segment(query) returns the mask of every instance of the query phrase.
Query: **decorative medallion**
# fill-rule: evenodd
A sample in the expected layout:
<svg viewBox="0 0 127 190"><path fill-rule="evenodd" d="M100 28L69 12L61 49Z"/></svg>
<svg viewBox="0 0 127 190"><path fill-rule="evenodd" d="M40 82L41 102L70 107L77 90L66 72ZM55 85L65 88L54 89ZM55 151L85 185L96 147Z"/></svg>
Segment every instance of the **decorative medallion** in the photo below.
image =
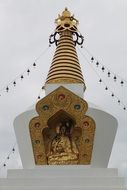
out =
<svg viewBox="0 0 127 190"><path fill-rule="evenodd" d="M79 110L80 110L81 106L79 104L75 104L77 105L74 105L74 109Z"/></svg>
<svg viewBox="0 0 127 190"><path fill-rule="evenodd" d="M63 94L59 94L58 96L58 100L61 101L63 101L65 99L65 95Z"/></svg>
<svg viewBox="0 0 127 190"><path fill-rule="evenodd" d="M49 106L47 105L45 105L41 108L45 111L49 110Z"/></svg>
<svg viewBox="0 0 127 190"><path fill-rule="evenodd" d="M83 127L87 128L88 126L89 128L89 123L86 121L83 122Z"/></svg>
<svg viewBox="0 0 127 190"><path fill-rule="evenodd" d="M37 129L41 128L40 127L40 123L38 122L36 123L35 123L34 127Z"/></svg>
<svg viewBox="0 0 127 190"><path fill-rule="evenodd" d="M35 140L36 145L37 144L40 144L40 140Z"/></svg>

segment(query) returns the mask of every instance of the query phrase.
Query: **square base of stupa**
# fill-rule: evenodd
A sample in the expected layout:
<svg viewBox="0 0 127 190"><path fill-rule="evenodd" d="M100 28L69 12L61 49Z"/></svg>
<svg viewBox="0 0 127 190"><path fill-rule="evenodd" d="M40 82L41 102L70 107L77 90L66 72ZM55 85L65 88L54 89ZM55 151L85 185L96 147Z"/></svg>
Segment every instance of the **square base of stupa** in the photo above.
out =
<svg viewBox="0 0 127 190"><path fill-rule="evenodd" d="M118 176L118 171L117 169L105 168L90 168L86 166L78 165L76 166L42 166L35 169L26 169L8 170L8 174L6 179L0 179L0 190L66 190L118 190L127 190L125 187L125 183L124 178Z"/></svg>

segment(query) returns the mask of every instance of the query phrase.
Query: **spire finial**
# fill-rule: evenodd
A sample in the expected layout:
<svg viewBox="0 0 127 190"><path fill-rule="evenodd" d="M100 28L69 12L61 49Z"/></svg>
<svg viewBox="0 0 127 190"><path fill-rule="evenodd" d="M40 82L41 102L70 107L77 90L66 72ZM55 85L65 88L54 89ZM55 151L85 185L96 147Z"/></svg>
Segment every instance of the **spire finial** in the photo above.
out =
<svg viewBox="0 0 127 190"><path fill-rule="evenodd" d="M69 30L75 32L73 31L77 31L78 20L74 18L74 15L71 15L71 14L67 7L66 7L64 11L63 11L61 15L59 14L57 19L55 20L56 26L57 24L56 31L59 32L60 32L64 30Z"/></svg>
<svg viewBox="0 0 127 190"><path fill-rule="evenodd" d="M70 10L69 12L67 6L63 12L62 11L62 16L65 17L71 17L71 15Z"/></svg>

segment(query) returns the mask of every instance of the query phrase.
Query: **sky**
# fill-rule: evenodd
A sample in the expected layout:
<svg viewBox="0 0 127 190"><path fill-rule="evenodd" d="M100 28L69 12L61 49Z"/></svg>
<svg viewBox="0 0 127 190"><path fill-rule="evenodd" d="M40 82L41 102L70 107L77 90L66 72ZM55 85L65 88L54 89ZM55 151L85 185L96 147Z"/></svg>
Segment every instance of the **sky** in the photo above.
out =
<svg viewBox="0 0 127 190"><path fill-rule="evenodd" d="M122 88L119 80L115 82L113 80L113 76L108 78L106 73L101 71L101 69L96 67L95 63L88 64L80 52L89 59L86 49L103 65L104 65L117 75L127 81L127 30L127 24L126 20L127 16L127 0L54 0L49 0L45 1L41 0L0 0L0 94L1 92L0 101L0 163L1 165L16 141L13 126L13 122L15 117L26 110L37 101L37 96L40 95L40 89L44 84L51 62L55 49L54 45L49 48L48 39L49 41L49 35L55 30L54 20L64 9L66 6L79 21L79 30L84 37L84 48L79 50L80 46L77 50L87 89L84 95L85 100L93 103L117 118L118 122L118 129L111 156L109 163L109 167L117 167L123 176L127 177L127 116L127 111L123 111L122 105L117 103L116 99L111 97L111 92L104 89L105 88L103 84L99 84L99 77L103 78L105 84L115 93L126 106L127 104L127 84L126 82ZM7 168L21 168L21 164L20 157L18 153L18 147L16 147L16 151L7 163ZM11 83L9 86L9 92L7 93L2 89L17 77L17 84L15 88ZM30 74L24 73L24 78L21 82L19 76L30 67ZM1 168L0 172L0 176L5 176L6 170ZM30 65L36 61L37 66L34 68ZM44 93L40 96L43 97Z"/></svg>

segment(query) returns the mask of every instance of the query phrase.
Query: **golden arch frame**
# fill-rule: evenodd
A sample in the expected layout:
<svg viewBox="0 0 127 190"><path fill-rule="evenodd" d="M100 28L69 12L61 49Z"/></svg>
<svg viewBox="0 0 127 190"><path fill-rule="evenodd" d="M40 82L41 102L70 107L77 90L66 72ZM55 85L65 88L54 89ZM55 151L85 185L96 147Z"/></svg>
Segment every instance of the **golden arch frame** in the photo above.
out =
<svg viewBox="0 0 127 190"><path fill-rule="evenodd" d="M87 165L90 164L91 160L92 153L94 140L95 128L95 124L94 120L90 117L85 115L86 112L88 108L88 106L87 102L67 89L61 86L57 89L39 101L38 102L36 106L36 109L39 115L39 116L35 117L30 121L29 126L30 136L32 144L34 157L36 166L37 165L47 165L46 153L46 149L42 133L45 128L47 129L48 127L48 122L52 116L53 117L56 114L60 112L60 110L68 114L74 118L75 120L75 132L74 139L76 140L79 150L79 164ZM51 138L47 136L47 142ZM81 130L80 136L79 134L79 130Z"/></svg>

